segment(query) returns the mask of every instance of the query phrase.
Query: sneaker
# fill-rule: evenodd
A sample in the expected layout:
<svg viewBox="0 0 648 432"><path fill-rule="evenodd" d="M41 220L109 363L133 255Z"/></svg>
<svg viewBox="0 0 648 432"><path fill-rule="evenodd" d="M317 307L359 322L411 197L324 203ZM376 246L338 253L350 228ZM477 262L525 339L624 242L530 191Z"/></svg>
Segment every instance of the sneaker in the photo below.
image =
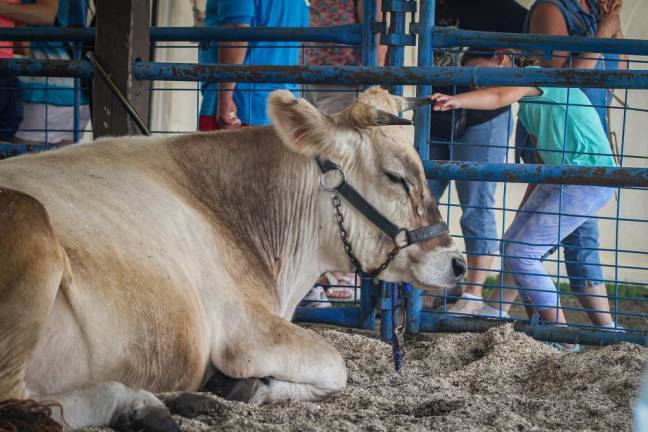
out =
<svg viewBox="0 0 648 432"><path fill-rule="evenodd" d="M476 315L495 318L511 318L509 314L504 311L490 306L486 304L476 313Z"/></svg>
<svg viewBox="0 0 648 432"><path fill-rule="evenodd" d="M581 350L580 344L575 344L571 346L573 347L568 347L564 344L555 342L551 342L545 341L544 343L560 351L567 353L579 353Z"/></svg>
<svg viewBox="0 0 648 432"><path fill-rule="evenodd" d="M480 310L482 309L484 305L482 297L474 295L467 293L463 293L461 297L457 301L455 304L448 308L449 313L459 314L463 314L478 315Z"/></svg>
<svg viewBox="0 0 648 432"><path fill-rule="evenodd" d="M330 307L332 303L330 303L323 287L318 285L313 287L303 299L298 306L305 307L312 307L321 308Z"/></svg>

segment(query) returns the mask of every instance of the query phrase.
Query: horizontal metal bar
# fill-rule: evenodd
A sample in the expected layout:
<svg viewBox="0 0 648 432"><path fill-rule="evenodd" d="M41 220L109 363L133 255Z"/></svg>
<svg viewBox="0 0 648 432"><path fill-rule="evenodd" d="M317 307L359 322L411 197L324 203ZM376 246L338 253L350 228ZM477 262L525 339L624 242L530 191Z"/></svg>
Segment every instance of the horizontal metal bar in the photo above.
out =
<svg viewBox="0 0 648 432"><path fill-rule="evenodd" d="M514 321L514 327L516 331L522 332L535 339L563 343L579 343L587 345L603 346L623 342L628 342L648 346L648 336L626 332L622 332L590 330L574 327L562 327L539 324L532 325L523 321ZM484 332L491 328L501 325L506 321L501 320L466 317L458 317L437 312L423 311L420 318L419 331L456 333L465 332Z"/></svg>
<svg viewBox="0 0 648 432"><path fill-rule="evenodd" d="M574 87L648 89L648 70L626 71L577 70L572 69L538 68L525 69L515 68L439 67L385 67L351 66L338 67L328 66L262 66L145 62L139 62L134 65L135 78L142 80L196 81L229 82L284 83L323 83L381 85L416 85L421 84L469 86L504 85L562 87Z"/></svg>
<svg viewBox="0 0 648 432"><path fill-rule="evenodd" d="M635 39L608 39L588 37L537 35L487 32L483 32L438 27L434 29L433 43L436 48L467 46L479 48L512 48L543 51L560 50L576 52L593 52L620 53L638 55L648 55L648 41ZM326 42L361 45L361 24L352 24L342 26L314 28L260 27L250 28L202 27L152 27L150 35L151 42L172 41L187 41L200 42L245 40L250 41L281 41ZM9 41L51 41L55 40L93 43L95 39L95 28L26 27L18 28L0 28L0 40Z"/></svg>
<svg viewBox="0 0 648 432"><path fill-rule="evenodd" d="M174 41L212 42L219 41L285 41L338 43L352 45L361 45L362 29L359 23L339 26L310 28L288 27L265 27L243 28L215 27L151 27L150 38L151 42Z"/></svg>
<svg viewBox="0 0 648 432"><path fill-rule="evenodd" d="M13 76L17 75L26 76L72 77L85 78L93 78L93 68L90 62L83 60L48 60L26 59L0 59L0 76Z"/></svg>
<svg viewBox="0 0 648 432"><path fill-rule="evenodd" d="M95 42L95 28L72 28L50 27L38 27L34 27L0 28L0 41L60 41L81 42L90 44Z"/></svg>
<svg viewBox="0 0 648 432"><path fill-rule="evenodd" d="M293 319L296 322L313 322L322 323L354 328L363 328L363 313L361 307L332 307L328 308L308 307L297 307Z"/></svg>
<svg viewBox="0 0 648 432"><path fill-rule="evenodd" d="M510 48L539 51L550 51L557 50L581 53L593 52L598 53L619 53L635 55L648 55L648 41L636 39L613 39L573 36L559 36L504 33L473 31L436 27L434 33L433 43L436 48L449 47L461 47L465 46L477 48Z"/></svg>
<svg viewBox="0 0 648 432"><path fill-rule="evenodd" d="M423 161L425 173L428 178L452 180L468 180L525 183L578 184L587 185L641 187L648 187L648 168L603 167L569 166L522 164L490 163L445 161Z"/></svg>
<svg viewBox="0 0 648 432"><path fill-rule="evenodd" d="M195 42L238 41L285 41L308 42L324 42L354 45L361 45L362 28L360 24L351 24L347 25L311 28L289 27L265 27L243 28L217 27L152 27L150 33L150 42L172 41ZM7 41L66 41L93 44L96 36L95 28L26 27L17 28L0 28L0 40Z"/></svg>
<svg viewBox="0 0 648 432"><path fill-rule="evenodd" d="M0 145L0 159L2 159L26 153L33 152L38 152L47 150L57 147L44 144L22 144L6 143L2 142Z"/></svg>

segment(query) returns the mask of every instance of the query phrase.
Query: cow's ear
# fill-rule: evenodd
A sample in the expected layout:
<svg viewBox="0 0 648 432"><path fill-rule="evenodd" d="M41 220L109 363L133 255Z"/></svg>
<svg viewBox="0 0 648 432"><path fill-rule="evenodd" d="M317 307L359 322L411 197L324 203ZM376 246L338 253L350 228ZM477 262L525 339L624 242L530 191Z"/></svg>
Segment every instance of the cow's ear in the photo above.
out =
<svg viewBox="0 0 648 432"><path fill-rule="evenodd" d="M344 140L337 139L339 131L334 121L328 116L320 111L304 99L297 99L289 90L275 90L268 98L268 112L273 122L275 129L286 146L297 153L310 157L320 155L330 157L334 155L339 155L344 152Z"/></svg>

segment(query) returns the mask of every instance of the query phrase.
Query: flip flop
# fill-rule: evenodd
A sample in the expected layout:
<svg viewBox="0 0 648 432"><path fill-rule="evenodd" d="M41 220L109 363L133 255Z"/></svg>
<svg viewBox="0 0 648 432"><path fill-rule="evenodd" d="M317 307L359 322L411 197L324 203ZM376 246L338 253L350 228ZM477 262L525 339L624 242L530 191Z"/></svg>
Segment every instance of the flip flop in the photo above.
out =
<svg viewBox="0 0 648 432"><path fill-rule="evenodd" d="M359 291L357 297L355 296L356 292L355 286L356 288L355 274L342 274L336 277L336 275L331 272L326 272L324 275L329 285L324 287L327 296L330 300L339 301L352 301L359 298Z"/></svg>
<svg viewBox="0 0 648 432"><path fill-rule="evenodd" d="M327 300L329 300L323 287L316 284L308 293L303 299L300 303L300 306L305 307L311 307L320 308L331 307L331 303Z"/></svg>

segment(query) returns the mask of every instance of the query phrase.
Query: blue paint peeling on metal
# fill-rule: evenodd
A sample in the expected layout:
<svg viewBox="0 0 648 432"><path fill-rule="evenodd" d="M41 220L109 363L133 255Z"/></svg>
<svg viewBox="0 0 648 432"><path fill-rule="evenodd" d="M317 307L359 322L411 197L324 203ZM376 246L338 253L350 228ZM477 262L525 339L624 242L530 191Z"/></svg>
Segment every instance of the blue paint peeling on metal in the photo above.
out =
<svg viewBox="0 0 648 432"><path fill-rule="evenodd" d="M148 80L235 82L278 83L322 83L384 85L416 85L421 84L469 86L478 85L509 85L530 86L610 88L644 89L648 88L648 71L643 70L627 71L612 71L542 68L534 69L504 68L448 67L376 67L354 66L337 67L327 66L248 66L181 63L139 62L134 65L134 74L137 79Z"/></svg>
<svg viewBox="0 0 648 432"><path fill-rule="evenodd" d="M551 50L559 50L575 52L589 52L622 53L634 55L648 55L648 41L633 39L610 39L570 36L555 36L481 32L436 27L432 31L435 48L470 46L488 48L513 48L544 51ZM341 26L316 28L299 28L257 27L253 29L235 29L223 27L152 27L150 35L151 42L166 41L186 41L203 42L244 40L251 41L291 41L314 42L332 42L356 45L362 45L362 32L359 23ZM0 28L0 40L12 41L23 40L56 40L81 42L92 44L95 39L95 28L77 28L63 29L56 27L23 27L21 28ZM413 23L416 30L420 33L417 23Z"/></svg>
<svg viewBox="0 0 648 432"><path fill-rule="evenodd" d="M434 30L434 46L438 48L447 47L457 47L466 46L484 48L514 48L526 50L543 51L563 50L573 52L622 53L634 55L648 55L648 41L636 39L612 39L572 36L558 36L485 32L443 28L439 27Z"/></svg>
<svg viewBox="0 0 648 432"><path fill-rule="evenodd" d="M600 330L591 330L574 327L560 327L556 326L530 323L523 321L507 320L513 321L515 330L522 332L535 339L564 343L583 343L581 344L603 346L623 342L628 342L648 346L648 336L641 334ZM420 317L419 330L429 332L448 332L452 333L465 332L483 332L491 328L502 324L503 320L455 316L443 312L423 311Z"/></svg>
<svg viewBox="0 0 648 432"><path fill-rule="evenodd" d="M608 167L566 166L526 164L488 163L448 161L423 161L426 177L440 179L534 183L575 184L626 187L648 187L648 168Z"/></svg>
<svg viewBox="0 0 648 432"><path fill-rule="evenodd" d="M433 51L433 35L435 15L435 2L426 1L421 3L421 8L418 25L415 30L419 33L418 56L418 66L432 66L434 58ZM415 110L414 117L416 126L415 131L415 145L418 150L419 154L423 160L428 159L429 151L427 143L430 136L430 122L431 106L424 106ZM417 97L424 97L432 93L432 86L424 84L417 86L416 93Z"/></svg>
<svg viewBox="0 0 648 432"><path fill-rule="evenodd" d="M26 76L72 77L85 78L93 78L93 68L89 61L83 60L47 60L25 59L0 59L0 76L13 76L17 75Z"/></svg>
<svg viewBox="0 0 648 432"><path fill-rule="evenodd" d="M187 41L204 42L227 41L289 41L312 42L325 42L355 45L362 45L362 31L360 23L340 26L312 28L288 27L265 27L243 28L211 27L155 27L151 29L150 37L152 42L165 41Z"/></svg>

